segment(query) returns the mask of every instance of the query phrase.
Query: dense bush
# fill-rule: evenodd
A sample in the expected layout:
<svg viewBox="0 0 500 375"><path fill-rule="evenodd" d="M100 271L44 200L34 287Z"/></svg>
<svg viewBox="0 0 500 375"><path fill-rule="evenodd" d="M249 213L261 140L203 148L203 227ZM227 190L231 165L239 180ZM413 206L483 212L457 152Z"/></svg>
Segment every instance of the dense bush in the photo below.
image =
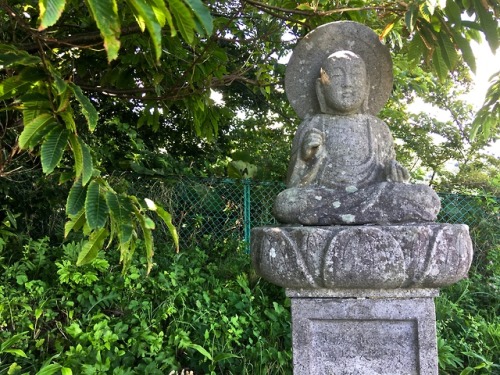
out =
<svg viewBox="0 0 500 375"><path fill-rule="evenodd" d="M154 259L156 263L150 275L146 277L145 260L137 257L127 272L123 274L115 251L102 252L90 265L77 267L76 262L81 246L75 239L62 245L54 245L58 240L33 239L23 226L22 216L5 209L0 228L0 374L176 374L260 374L292 374L290 304L282 289L267 283L253 273L249 257L240 243L221 240L206 235L194 246L175 254L170 243L158 242ZM498 228L498 201L488 199L477 201L482 205L481 218L470 230L477 250L469 278L442 290L436 303L440 374L460 375L475 374L500 374L500 234ZM139 246L137 254L145 253Z"/></svg>
<svg viewBox="0 0 500 375"><path fill-rule="evenodd" d="M71 242L61 248L50 246L46 239L27 242L21 255L2 260L3 271L0 280L0 297L2 301L0 312L0 374L41 373L88 374L167 374L172 371L192 370L197 374L283 374L291 372L291 346L289 306L281 290L251 276L248 255L231 246L229 252L215 256L217 250L203 251L197 248L186 250L179 254L157 254L156 260L158 264L148 277L140 263L134 265L123 275L115 265L116 261L103 253L90 265L76 268L75 264L80 244Z"/></svg>

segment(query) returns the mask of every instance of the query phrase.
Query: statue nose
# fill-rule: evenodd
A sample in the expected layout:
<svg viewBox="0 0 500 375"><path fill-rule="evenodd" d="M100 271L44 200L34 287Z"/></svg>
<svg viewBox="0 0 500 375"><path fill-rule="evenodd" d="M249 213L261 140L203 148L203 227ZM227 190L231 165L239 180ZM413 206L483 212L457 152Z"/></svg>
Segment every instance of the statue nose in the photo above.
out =
<svg viewBox="0 0 500 375"><path fill-rule="evenodd" d="M351 77L348 75L347 74L344 78L342 85L342 87L351 87L352 85L352 77Z"/></svg>

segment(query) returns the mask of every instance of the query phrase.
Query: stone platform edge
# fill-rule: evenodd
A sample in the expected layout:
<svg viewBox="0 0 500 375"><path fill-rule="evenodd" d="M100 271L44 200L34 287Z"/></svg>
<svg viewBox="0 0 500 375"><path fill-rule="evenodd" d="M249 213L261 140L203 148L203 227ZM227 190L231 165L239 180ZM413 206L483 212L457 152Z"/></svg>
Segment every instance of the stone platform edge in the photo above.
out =
<svg viewBox="0 0 500 375"><path fill-rule="evenodd" d="M292 298L361 298L378 299L399 298L433 298L439 296L439 289L431 288L387 289L297 289L288 288L286 291L286 296Z"/></svg>

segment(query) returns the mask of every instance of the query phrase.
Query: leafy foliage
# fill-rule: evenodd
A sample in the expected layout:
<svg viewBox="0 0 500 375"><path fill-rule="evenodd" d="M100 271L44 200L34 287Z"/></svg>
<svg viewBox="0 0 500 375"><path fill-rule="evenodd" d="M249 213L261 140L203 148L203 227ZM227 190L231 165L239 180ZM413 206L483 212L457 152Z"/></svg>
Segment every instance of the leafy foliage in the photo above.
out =
<svg viewBox="0 0 500 375"><path fill-rule="evenodd" d="M124 263L129 259L139 237L145 240L148 260L153 252L152 225L148 216L147 204L141 203L109 183L109 176L117 171L133 170L152 175L180 167L184 170L194 169L200 173L215 173L257 178L277 178L284 175L287 151L284 142L293 132L296 122L283 93L284 60L297 40L315 27L327 22L346 19L362 22L373 28L390 47L400 70L419 71L418 75L401 76L402 83L410 87L409 97L420 89L418 81L430 72L443 83L451 78L452 72L465 66L475 70L475 60L469 43L484 37L493 51L498 47L498 3L482 1L445 1L413 0L409 2L349 1L340 4L328 1L304 2L279 1L261 2L254 0L224 2L193 0L88 0L84 6L72 0L40 0L27 3L14 0L0 2L2 44L0 48L0 99L6 104L0 115L3 129L0 174L9 176L41 164L44 173L56 175L61 183L80 184L76 189L86 189L86 201L81 212L69 203L67 232L81 229L90 239L107 232L109 243L120 249ZM484 138L496 138L498 85L493 81L485 106L469 131ZM222 96L222 104L216 104L210 96L214 90ZM156 209L159 219L164 221L164 211ZM174 226L167 225L173 237L177 236Z"/></svg>
<svg viewBox="0 0 500 375"><path fill-rule="evenodd" d="M103 373L126 374L138 373L161 374L190 369L196 373L219 374L290 374L291 356L289 303L277 288L255 279L249 270L248 257L233 246L221 247L207 251L192 249L181 254L164 253L157 256L158 266L146 277L146 271L136 259L122 275L111 265L117 261L101 253L92 261L78 268L77 260L82 252L82 243L69 243L60 248L52 248L46 240L28 242L20 256L2 264L0 295L3 302L0 311L1 342L0 351L0 370L15 374L28 372L41 374L48 373L76 374L81 373ZM221 260L218 251L226 252L227 260Z"/></svg>

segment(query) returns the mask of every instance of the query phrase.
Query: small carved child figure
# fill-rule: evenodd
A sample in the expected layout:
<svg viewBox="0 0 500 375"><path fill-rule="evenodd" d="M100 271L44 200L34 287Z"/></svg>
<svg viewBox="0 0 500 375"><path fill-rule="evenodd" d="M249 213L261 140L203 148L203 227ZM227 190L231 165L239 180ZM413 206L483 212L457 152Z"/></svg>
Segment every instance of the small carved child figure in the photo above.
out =
<svg viewBox="0 0 500 375"><path fill-rule="evenodd" d="M396 161L392 137L386 124L366 111L369 91L369 81L363 58L350 51L337 51L328 57L321 68L316 83L316 91L321 113L306 117L299 127L294 138L287 180L288 188L279 195L275 204L275 215L280 222L309 225L354 224L429 221L434 221L440 208L439 199L433 190L424 185L408 185L409 172Z"/></svg>

